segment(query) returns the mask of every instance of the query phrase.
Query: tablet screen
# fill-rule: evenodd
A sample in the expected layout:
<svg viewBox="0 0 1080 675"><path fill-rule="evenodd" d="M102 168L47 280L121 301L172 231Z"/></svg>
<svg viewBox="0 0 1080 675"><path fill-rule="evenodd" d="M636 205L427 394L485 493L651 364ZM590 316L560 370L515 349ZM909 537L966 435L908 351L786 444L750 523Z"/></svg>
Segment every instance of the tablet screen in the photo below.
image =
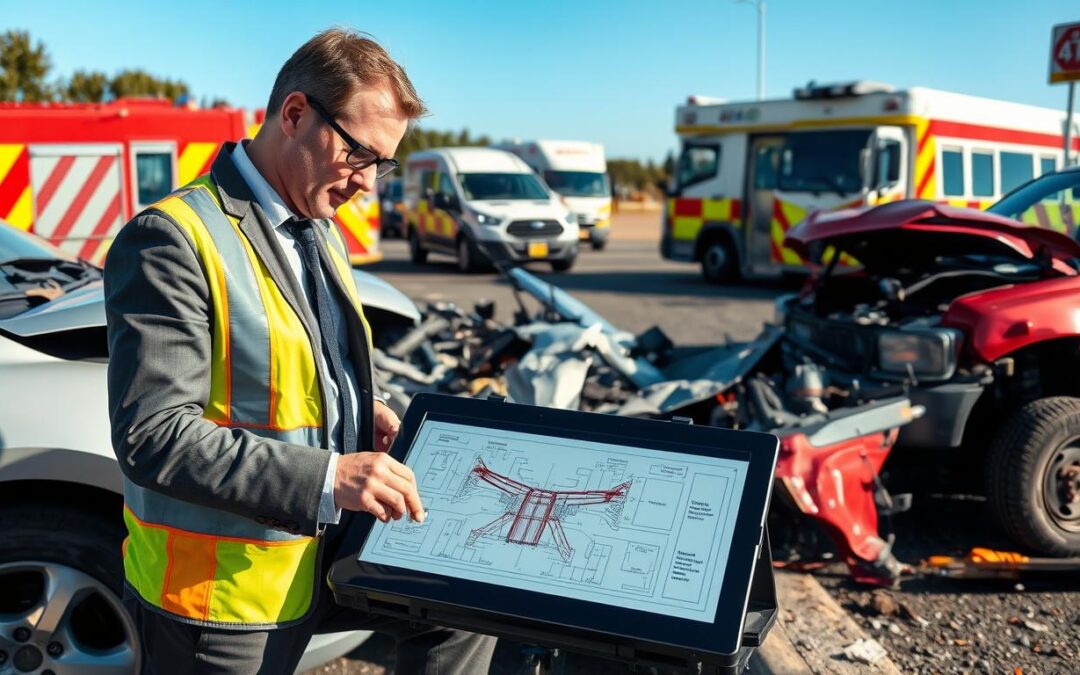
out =
<svg viewBox="0 0 1080 675"><path fill-rule="evenodd" d="M358 556L361 561L670 616L711 623L715 617L749 462L458 424L426 418L404 460L415 473L427 517L421 526L405 520L383 525L376 522Z"/></svg>

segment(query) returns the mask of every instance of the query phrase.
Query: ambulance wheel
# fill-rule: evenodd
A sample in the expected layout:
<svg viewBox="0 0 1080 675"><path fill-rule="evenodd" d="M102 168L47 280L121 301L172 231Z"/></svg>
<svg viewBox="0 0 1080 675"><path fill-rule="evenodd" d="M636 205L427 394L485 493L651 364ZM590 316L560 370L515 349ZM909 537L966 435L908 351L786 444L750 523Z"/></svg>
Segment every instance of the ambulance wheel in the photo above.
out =
<svg viewBox="0 0 1080 675"><path fill-rule="evenodd" d="M1015 541L1040 553L1056 556L1080 556L1080 398L1064 397L1049 397L1029 402L1006 419L990 447L986 465L986 492L991 509L1004 530Z"/></svg>
<svg viewBox="0 0 1080 675"><path fill-rule="evenodd" d="M24 501L0 508L0 621L0 671L6 663L18 672L60 672L93 671L96 665L104 672L139 672L141 657L135 625L121 603L123 571L121 548L125 532L120 522L85 510Z"/></svg>
<svg viewBox="0 0 1080 675"><path fill-rule="evenodd" d="M457 254L457 259L459 271L466 274L476 272L480 267L478 259L479 253L467 237L462 235L458 237Z"/></svg>
<svg viewBox="0 0 1080 675"><path fill-rule="evenodd" d="M408 237L410 257L412 263L417 264L422 264L426 262L428 253L422 246L419 237L414 228L410 228Z"/></svg>
<svg viewBox="0 0 1080 675"><path fill-rule="evenodd" d="M570 270L574 265L576 261L576 256L571 256L563 259L552 260L551 265L554 272L565 272Z"/></svg>
<svg viewBox="0 0 1080 675"><path fill-rule="evenodd" d="M709 241L705 246L701 256L702 273L705 280L711 283L727 283L738 279L738 263L737 254L730 240L722 237Z"/></svg>

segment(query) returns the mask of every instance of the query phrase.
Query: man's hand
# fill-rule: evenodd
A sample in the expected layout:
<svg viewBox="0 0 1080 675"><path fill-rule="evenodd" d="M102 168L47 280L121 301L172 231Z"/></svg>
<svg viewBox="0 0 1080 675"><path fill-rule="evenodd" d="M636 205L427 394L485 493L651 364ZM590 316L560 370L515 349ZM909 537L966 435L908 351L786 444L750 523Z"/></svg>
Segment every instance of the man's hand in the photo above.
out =
<svg viewBox="0 0 1080 675"><path fill-rule="evenodd" d="M398 434L400 422L396 414L381 400L376 399L374 408L375 441L377 450L381 452L387 452Z"/></svg>
<svg viewBox="0 0 1080 675"><path fill-rule="evenodd" d="M334 498L337 507L348 510L369 512L381 521L386 522L391 519L398 520L406 515L418 523L423 522L425 515L417 490L415 478L413 471L383 452L360 452L343 455L338 458L334 483Z"/></svg>

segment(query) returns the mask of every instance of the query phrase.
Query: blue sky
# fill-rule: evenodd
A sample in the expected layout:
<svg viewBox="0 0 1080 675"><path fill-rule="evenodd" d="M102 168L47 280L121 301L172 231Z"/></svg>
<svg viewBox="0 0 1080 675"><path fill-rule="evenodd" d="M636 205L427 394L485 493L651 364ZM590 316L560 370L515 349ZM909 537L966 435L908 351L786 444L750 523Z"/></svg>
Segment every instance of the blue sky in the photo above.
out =
<svg viewBox="0 0 1080 675"><path fill-rule="evenodd" d="M46 45L58 76L80 69L114 71L131 66L187 81L197 97L223 97L243 107L263 107L277 70L292 51L320 28L341 24L371 33L403 64L433 114L421 123L432 129L468 130L497 138L571 138L602 142L612 157L660 158L678 145L673 128L674 107L692 92L748 101L756 95L756 9L730 0L583 0L442 2L397 0L337 2L243 2L191 0L184 2L39 2L0 0L0 29L25 29ZM1067 87L1047 85L1049 38L1052 24L1080 20L1078 0L959 0L915 1L767 0L766 97L783 97L807 81L878 80L902 87L919 85L1064 109Z"/></svg>

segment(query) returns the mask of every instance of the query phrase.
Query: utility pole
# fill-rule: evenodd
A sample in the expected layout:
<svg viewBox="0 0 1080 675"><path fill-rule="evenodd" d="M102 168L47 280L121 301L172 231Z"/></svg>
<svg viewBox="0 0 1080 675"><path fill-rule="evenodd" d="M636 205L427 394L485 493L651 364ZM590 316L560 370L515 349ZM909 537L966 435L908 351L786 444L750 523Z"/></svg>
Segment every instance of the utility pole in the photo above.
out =
<svg viewBox="0 0 1080 675"><path fill-rule="evenodd" d="M1066 112L1063 148L1064 154L1064 168L1070 167L1071 147L1072 142L1071 137L1072 128L1074 124L1073 117L1075 94L1075 82L1070 80L1068 89L1067 112Z"/></svg>
<svg viewBox="0 0 1080 675"><path fill-rule="evenodd" d="M736 0L736 2L750 4L756 7L758 16L757 67L757 100L760 101L764 99L765 74L765 19L766 5L765 0Z"/></svg>

